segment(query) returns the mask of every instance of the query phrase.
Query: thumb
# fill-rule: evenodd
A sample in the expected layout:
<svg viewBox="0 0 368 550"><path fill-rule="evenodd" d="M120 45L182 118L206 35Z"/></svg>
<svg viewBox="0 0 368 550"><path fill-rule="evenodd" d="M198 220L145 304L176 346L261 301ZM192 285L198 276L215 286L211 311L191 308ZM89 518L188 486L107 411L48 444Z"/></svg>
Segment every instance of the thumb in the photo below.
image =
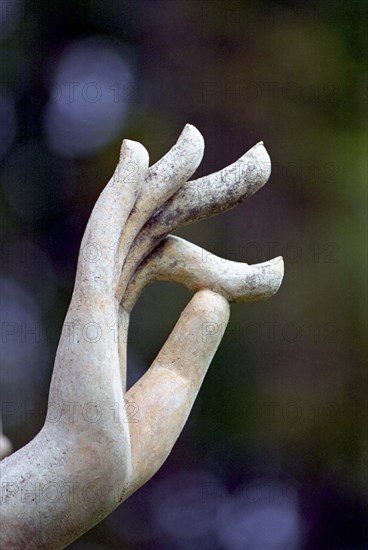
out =
<svg viewBox="0 0 368 550"><path fill-rule="evenodd" d="M133 468L133 479L132 486L135 490L149 479L159 468L167 458L187 419L208 368L221 340L229 318L229 304L225 298L209 290L200 290L191 300L181 315L169 337L152 365L142 378L126 393L126 400L135 402L138 412L138 422L130 424Z"/></svg>

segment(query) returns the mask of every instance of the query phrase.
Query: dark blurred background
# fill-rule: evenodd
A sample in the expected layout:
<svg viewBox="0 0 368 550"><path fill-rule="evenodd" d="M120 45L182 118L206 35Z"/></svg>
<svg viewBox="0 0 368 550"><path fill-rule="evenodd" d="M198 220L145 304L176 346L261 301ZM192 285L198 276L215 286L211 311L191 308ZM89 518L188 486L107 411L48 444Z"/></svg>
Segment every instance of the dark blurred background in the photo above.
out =
<svg viewBox="0 0 368 550"><path fill-rule="evenodd" d="M252 263L283 255L286 275L279 293L269 301L232 306L231 321L186 426L171 455L157 475L99 525L71 545L71 549L258 550L359 550L368 547L366 526L368 437L366 412L367 284L366 74L364 62L367 22L365 2L334 0L320 2L185 0L148 1L76 0L72 3L62 1L0 0L0 86L1 298L2 333L1 394L4 430L17 449L27 443L42 426L56 347L73 287L79 243L93 204L115 168L122 138L138 139L148 148L152 164L173 145L186 122L196 125L206 140L205 156L196 176L215 171L231 163L262 139L272 159L273 171L268 184L238 209L181 230L178 234L225 258ZM162 282L147 289L134 311L129 342L129 380L135 381L152 361L190 296L185 290Z"/></svg>

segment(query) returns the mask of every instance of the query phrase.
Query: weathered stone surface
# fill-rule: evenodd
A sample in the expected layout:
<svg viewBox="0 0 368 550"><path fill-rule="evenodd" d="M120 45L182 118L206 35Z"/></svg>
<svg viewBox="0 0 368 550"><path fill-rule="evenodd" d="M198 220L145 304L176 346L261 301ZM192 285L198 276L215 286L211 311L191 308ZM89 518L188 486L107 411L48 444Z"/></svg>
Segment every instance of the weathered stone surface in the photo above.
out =
<svg viewBox="0 0 368 550"><path fill-rule="evenodd" d="M105 517L158 470L169 454L186 421L207 370L220 342L229 317L229 302L266 298L276 292L284 275L282 258L254 266L222 260L206 253L206 262L200 248L166 234L177 227L231 208L253 193L266 182L270 173L270 161L263 144L258 144L230 167L199 180L187 181L198 165L203 155L203 138L193 126L187 124L175 146L154 166L148 168L148 153L140 143L124 140L118 165L113 176L101 194L92 212L81 244L74 290L57 351L50 389L47 419L41 432L27 445L0 463L2 488L0 545L1 549L58 549L66 546ZM144 286L154 279L166 279L184 284L195 293L154 362L142 378L126 393L126 345L130 311ZM89 252L92 247L94 252L92 261Z"/></svg>

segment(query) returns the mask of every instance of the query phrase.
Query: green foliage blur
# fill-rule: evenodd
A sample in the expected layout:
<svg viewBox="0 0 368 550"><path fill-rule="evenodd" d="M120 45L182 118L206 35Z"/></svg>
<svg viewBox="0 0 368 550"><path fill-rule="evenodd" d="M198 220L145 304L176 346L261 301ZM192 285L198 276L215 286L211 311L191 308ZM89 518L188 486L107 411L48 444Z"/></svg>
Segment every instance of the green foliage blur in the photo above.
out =
<svg viewBox="0 0 368 550"><path fill-rule="evenodd" d="M368 491L367 375L367 256L366 5L360 1L299 2L256 0L140 0L134 1L76 0L72 3L28 0L21 4L16 27L1 40L2 60L0 64L1 97L12 99L17 119L14 137L2 156L0 173L2 276L24 286L38 305L43 332L41 361L27 373L27 361L17 364L18 379L10 384L6 356L3 363L2 402L31 395L30 409L46 401L57 342L72 291L79 244L91 209L116 164L122 138L138 139L148 148L152 164L172 147L186 122L194 124L205 137L205 156L196 176L211 173L233 162L257 142L263 140L272 160L272 174L266 186L237 209L178 231L179 235L224 258L252 263L283 255L285 263L285 279L277 295L268 301L231 307L231 321L206 378L190 418L168 461L142 491L150 491L158 480L183 468L204 467L217 472L232 490L241 482L267 477L288 481L297 488L304 527L297 549L365 549L364 509ZM117 99L126 103L124 119L112 139L88 155L65 157L50 146L44 118L54 71L66 47L76 39L103 37L123 53L131 66L134 85ZM185 290L163 282L148 288L134 311L129 339L129 356L136 378L150 365L190 296ZM115 512L120 521L102 523L69 548L176 548L174 541L164 542L152 527L143 541L136 536L147 518L137 516L131 525L124 517L141 497L135 495ZM4 429L17 448L27 443L43 425L43 412L14 420L3 415ZM22 242L34 242L47 260L29 282L27 263L18 264L8 250Z"/></svg>

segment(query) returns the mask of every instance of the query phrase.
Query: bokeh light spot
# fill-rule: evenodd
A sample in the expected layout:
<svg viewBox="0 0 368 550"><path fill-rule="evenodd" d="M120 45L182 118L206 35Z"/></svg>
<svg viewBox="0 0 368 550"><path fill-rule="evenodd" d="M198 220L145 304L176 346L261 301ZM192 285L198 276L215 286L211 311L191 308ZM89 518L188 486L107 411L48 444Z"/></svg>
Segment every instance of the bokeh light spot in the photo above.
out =
<svg viewBox="0 0 368 550"><path fill-rule="evenodd" d="M70 45L62 55L52 83L51 96L44 115L44 126L49 146L60 155L67 157L84 157L92 154L110 142L121 129L126 113L133 82L132 71L128 61L116 47L102 38L96 37L78 41Z"/></svg>

